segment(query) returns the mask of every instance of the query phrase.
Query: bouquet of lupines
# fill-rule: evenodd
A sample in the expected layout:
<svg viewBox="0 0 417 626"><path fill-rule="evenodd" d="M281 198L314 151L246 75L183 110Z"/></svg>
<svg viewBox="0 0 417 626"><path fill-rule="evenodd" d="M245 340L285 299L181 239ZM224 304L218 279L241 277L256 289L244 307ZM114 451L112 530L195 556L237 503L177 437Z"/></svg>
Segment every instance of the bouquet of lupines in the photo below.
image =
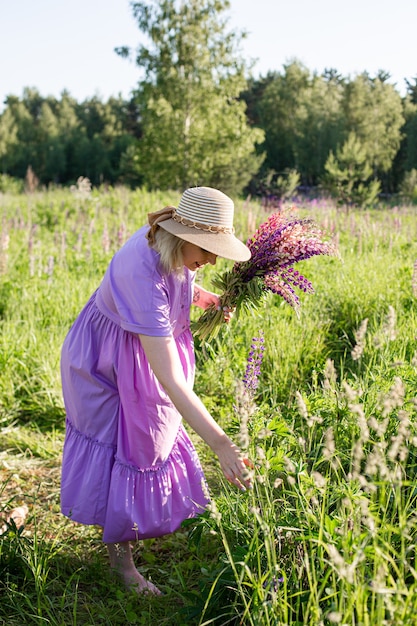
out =
<svg viewBox="0 0 417 626"><path fill-rule="evenodd" d="M293 267L296 263L316 255L335 255L336 251L333 243L324 241L322 231L309 219L302 219L280 212L271 215L259 227L254 234L246 243L252 255L248 261L235 264L232 269L216 276L213 281L213 285L220 293L220 308L208 308L193 325L193 333L203 339L215 336L224 321L224 309L235 310L237 317L242 309L258 308L265 293L271 292L280 296L298 312L300 301L295 289L308 293L315 293L310 281Z"/></svg>

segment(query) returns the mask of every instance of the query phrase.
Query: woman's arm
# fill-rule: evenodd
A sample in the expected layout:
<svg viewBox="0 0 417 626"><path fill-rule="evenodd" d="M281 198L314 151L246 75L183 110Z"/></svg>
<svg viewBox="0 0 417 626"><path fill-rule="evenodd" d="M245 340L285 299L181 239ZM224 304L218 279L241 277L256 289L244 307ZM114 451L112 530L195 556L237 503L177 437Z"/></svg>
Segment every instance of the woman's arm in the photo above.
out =
<svg viewBox="0 0 417 626"><path fill-rule="evenodd" d="M223 473L228 480L240 488L251 486L247 474L248 459L244 459L239 449L230 439L209 413L204 405L195 393L186 382L175 343L172 337L154 337L143 335L138 335L149 363L153 371L179 412L191 427L210 447L218 457Z"/></svg>
<svg viewBox="0 0 417 626"><path fill-rule="evenodd" d="M199 285L195 284L193 294L193 304L203 309L213 306L218 307L220 302L218 295L205 289Z"/></svg>

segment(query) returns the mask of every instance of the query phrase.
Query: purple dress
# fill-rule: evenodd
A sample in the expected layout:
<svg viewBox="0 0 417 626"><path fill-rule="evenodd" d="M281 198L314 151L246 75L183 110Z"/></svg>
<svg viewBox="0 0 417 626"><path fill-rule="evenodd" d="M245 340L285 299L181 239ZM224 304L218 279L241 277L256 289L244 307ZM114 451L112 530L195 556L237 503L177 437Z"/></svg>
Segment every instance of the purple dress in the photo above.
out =
<svg viewBox="0 0 417 626"><path fill-rule="evenodd" d="M166 275L160 270L158 253L148 245L145 226L134 234L113 258L100 286L90 299L69 331L62 348L61 367L63 393L67 417L67 427L63 455L61 490L61 507L63 514L78 522L103 526L103 542L112 543L159 536L176 530L183 520L202 512L207 504L207 491L203 472L194 447L183 426L181 417L151 370L137 334L153 336L174 336L186 381L192 387L194 379L194 354L189 315L192 298L194 274L186 268L184 281L173 274Z"/></svg>

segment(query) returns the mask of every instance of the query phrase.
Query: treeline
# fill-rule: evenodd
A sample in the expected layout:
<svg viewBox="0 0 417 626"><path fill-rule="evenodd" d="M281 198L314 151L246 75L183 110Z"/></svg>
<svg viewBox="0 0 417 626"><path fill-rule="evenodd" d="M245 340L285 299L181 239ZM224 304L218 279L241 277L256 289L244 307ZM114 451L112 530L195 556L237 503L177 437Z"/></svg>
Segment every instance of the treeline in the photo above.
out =
<svg viewBox="0 0 417 626"><path fill-rule="evenodd" d="M254 190L282 192L284 185L291 185L288 174L298 172L297 183L308 186L325 185L332 159L337 160L341 168L344 160L363 170L360 175L365 179L376 178L381 182L381 189L388 193L397 192L407 180L407 174L417 169L417 81L408 83L408 94L403 98L383 73L373 78L364 73L349 81L333 70L318 76L299 63L293 62L280 71L250 81L246 90L241 95L247 106L246 113L249 124L263 130L265 139L257 150L265 155L263 163L248 185ZM135 99L110 98L106 103L95 97L80 103L64 92L59 100L52 97L42 97L38 90L26 88L21 98L10 96L6 99L5 108L0 117L0 155L1 173L23 180L30 165L41 185L74 183L80 175L88 177L95 186L102 183L136 185L146 183L135 165L135 155L141 150L141 114Z"/></svg>
<svg viewBox="0 0 417 626"><path fill-rule="evenodd" d="M267 175L266 185L275 177L276 181L283 172L294 170L299 173L302 184L308 186L322 186L331 191L349 194L373 187L375 192L393 193L414 184L417 166L417 78L407 82L407 92L404 98L389 81L389 75L381 71L374 78L365 72L351 79L343 77L334 70L328 70L321 75L311 72L303 65L295 61L284 67L283 73L272 73L259 80L252 81L244 97L247 103L247 114L250 121L265 131L265 141L262 147L267 154L261 171Z"/></svg>
<svg viewBox="0 0 417 626"><path fill-rule="evenodd" d="M226 32L226 23L218 17L229 8L228 0L191 0L187 3L176 3L171 0L155 0L152 4L141 2L131 4L139 28L148 38L151 44L138 46L134 58L144 77L135 88L131 99L111 98L106 103L95 97L79 103L64 91L60 99L44 97L35 89L25 89L21 98L11 95L7 97L0 121L0 186L16 179L24 180L29 168L32 183L71 185L81 176L88 178L94 185L123 183L132 186L145 185L149 188L178 189L195 184L208 184L235 193L246 191L281 197L292 193L299 186L322 187L344 203L371 204L382 192L388 194L399 192L417 201L417 77L407 82L407 93L403 97L383 71L372 77L366 73L351 78L341 76L335 69L316 74L296 60L261 78L250 78L246 62L238 55L240 35ZM132 56L132 50L121 48L116 51L122 56Z"/></svg>
<svg viewBox="0 0 417 626"><path fill-rule="evenodd" d="M87 177L96 185L104 182L115 183L123 180L129 170L124 163L124 157L129 147L137 141L139 136L138 114L132 101L127 102L120 98L111 98L106 103L95 97L79 103L65 91L59 100L52 97L44 97L35 89L26 88L21 99L15 96L7 97L4 110L0 117L0 167L2 173L23 180L30 166L41 185L53 183L64 185L76 181L80 175Z"/></svg>

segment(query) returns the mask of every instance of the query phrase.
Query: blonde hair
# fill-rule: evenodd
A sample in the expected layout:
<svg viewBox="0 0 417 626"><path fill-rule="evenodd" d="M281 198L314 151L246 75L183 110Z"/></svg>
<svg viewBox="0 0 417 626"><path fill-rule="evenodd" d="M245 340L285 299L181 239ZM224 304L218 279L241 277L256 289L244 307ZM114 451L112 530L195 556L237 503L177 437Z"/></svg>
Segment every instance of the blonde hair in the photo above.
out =
<svg viewBox="0 0 417 626"><path fill-rule="evenodd" d="M173 272L179 275L183 275L183 255L182 251L185 241L179 238L165 230L158 227L154 236L154 243L150 244L160 255L160 261L163 269L168 273Z"/></svg>

